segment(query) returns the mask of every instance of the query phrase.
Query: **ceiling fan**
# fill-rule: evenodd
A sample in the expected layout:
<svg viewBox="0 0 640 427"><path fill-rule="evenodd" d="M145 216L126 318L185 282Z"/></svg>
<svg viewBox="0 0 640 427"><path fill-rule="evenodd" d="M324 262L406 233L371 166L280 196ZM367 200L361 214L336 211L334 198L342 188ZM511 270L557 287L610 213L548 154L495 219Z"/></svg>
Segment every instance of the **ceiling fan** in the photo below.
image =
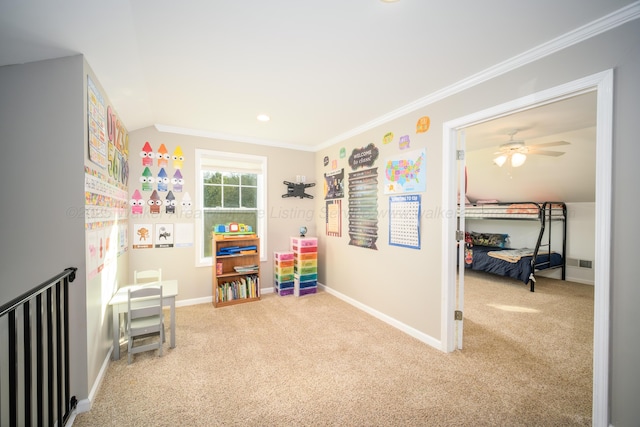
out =
<svg viewBox="0 0 640 427"><path fill-rule="evenodd" d="M514 137L519 131L515 130L509 133L511 139L506 143L499 145L499 151L493 154L498 155L493 160L494 163L500 167L504 165L508 159L510 160L511 166L516 167L522 166L526 160L528 154L552 156L557 157L566 153L562 152L546 150L542 148L565 145L569 145L570 143L566 141L557 141L533 145L529 146L525 144L524 140L515 140Z"/></svg>

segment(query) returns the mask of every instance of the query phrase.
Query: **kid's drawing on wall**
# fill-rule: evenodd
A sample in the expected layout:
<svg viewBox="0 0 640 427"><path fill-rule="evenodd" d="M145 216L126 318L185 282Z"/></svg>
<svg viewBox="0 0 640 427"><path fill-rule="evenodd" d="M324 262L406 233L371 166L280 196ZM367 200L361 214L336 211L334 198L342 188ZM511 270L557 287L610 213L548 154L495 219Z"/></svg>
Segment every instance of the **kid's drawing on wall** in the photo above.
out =
<svg viewBox="0 0 640 427"><path fill-rule="evenodd" d="M167 195L164 203L165 205L165 213L170 214L175 214L176 212L176 202L175 197L171 191L169 191Z"/></svg>
<svg viewBox="0 0 640 427"><path fill-rule="evenodd" d="M168 185L169 179L167 174L164 168L161 168L157 176L157 190L160 192L164 192L168 191Z"/></svg>
<svg viewBox="0 0 640 427"><path fill-rule="evenodd" d="M191 212L192 210L192 201L190 196L188 192L185 192L182 199L181 204L183 213L184 212Z"/></svg>
<svg viewBox="0 0 640 427"><path fill-rule="evenodd" d="M144 206L144 201L141 196L140 192L136 189L134 192L130 201L131 209L131 213L135 215L136 214L143 214Z"/></svg>
<svg viewBox="0 0 640 427"><path fill-rule="evenodd" d="M182 189L184 181L181 173L180 169L177 169L173 176L172 180L171 180L173 187L173 191L178 192L182 192Z"/></svg>
<svg viewBox="0 0 640 427"><path fill-rule="evenodd" d="M149 142L147 141L144 145L141 152L140 151L140 155L142 159L142 165L145 166L151 166L153 165L153 161L154 155L152 148Z"/></svg>
<svg viewBox="0 0 640 427"><path fill-rule="evenodd" d="M150 213L155 213L159 214L160 212L160 206L163 204L157 192L154 190L148 202L148 203L150 207Z"/></svg>
<svg viewBox="0 0 640 427"><path fill-rule="evenodd" d="M182 169L183 165L184 157L182 150L180 146L177 146L173 153L173 167L176 169Z"/></svg>
<svg viewBox="0 0 640 427"><path fill-rule="evenodd" d="M145 168L140 178L141 186L141 190L144 191L152 191L153 189L153 184L155 180L152 175L152 173L148 167L145 167Z"/></svg>
<svg viewBox="0 0 640 427"><path fill-rule="evenodd" d="M168 161L170 157L167 149L164 144L161 144L156 155L158 168L159 167L167 167L168 165Z"/></svg>

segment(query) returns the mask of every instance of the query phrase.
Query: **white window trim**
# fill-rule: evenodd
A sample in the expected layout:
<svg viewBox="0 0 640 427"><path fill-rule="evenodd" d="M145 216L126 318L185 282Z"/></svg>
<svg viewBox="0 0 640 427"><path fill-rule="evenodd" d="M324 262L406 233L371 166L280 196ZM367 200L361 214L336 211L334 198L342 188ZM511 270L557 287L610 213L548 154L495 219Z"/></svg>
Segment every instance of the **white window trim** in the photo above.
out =
<svg viewBox="0 0 640 427"><path fill-rule="evenodd" d="M257 235L260 239L260 259L262 263L267 260L265 248L266 248L267 225L266 216L267 190L267 157L245 154L225 152L203 149L195 149L196 173L196 201L195 208L197 211L196 219L195 254L195 261L196 267L208 267L212 266L212 257L203 257L204 237L204 203L203 186L200 180L202 173L201 163L204 158L213 158L219 160L224 160L228 159L230 163L236 163L242 161L261 165L262 172L258 181L257 204L258 216Z"/></svg>

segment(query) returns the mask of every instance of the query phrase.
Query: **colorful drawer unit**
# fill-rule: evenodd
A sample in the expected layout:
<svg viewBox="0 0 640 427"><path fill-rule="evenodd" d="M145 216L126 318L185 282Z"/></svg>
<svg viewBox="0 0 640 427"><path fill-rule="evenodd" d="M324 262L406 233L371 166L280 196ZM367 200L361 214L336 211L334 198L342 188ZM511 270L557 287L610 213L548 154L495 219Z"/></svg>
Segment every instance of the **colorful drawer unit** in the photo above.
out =
<svg viewBox="0 0 640 427"><path fill-rule="evenodd" d="M288 252L274 252L274 285L275 291L279 296L293 295L295 286L294 279L294 253L290 251Z"/></svg>
<svg viewBox="0 0 640 427"><path fill-rule="evenodd" d="M311 237L291 237L291 249L294 255L294 296L300 296L317 293L317 238Z"/></svg>

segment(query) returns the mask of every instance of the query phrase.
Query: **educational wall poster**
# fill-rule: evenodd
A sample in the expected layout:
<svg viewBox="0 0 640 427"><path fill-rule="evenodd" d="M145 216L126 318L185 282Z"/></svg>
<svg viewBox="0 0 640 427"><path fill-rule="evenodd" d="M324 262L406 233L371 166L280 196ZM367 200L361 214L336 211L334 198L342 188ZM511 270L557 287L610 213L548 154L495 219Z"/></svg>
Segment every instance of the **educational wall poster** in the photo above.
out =
<svg viewBox="0 0 640 427"><path fill-rule="evenodd" d="M348 211L349 223L349 234L350 238L349 245L357 246L377 250L376 242L377 240L378 220L377 197L378 191L377 168L370 169L349 173L349 207Z"/></svg>
<svg viewBox="0 0 640 427"><path fill-rule="evenodd" d="M398 196L391 196L389 200L389 245L399 246L416 249L420 249L420 229L421 199L421 195L402 195Z"/></svg>
<svg viewBox="0 0 640 427"><path fill-rule="evenodd" d="M104 169L107 165L107 142L106 137L107 129L106 124L107 120L106 113L105 101L102 95L89 76L87 76L87 93L88 123L89 159L94 163Z"/></svg>
<svg viewBox="0 0 640 427"><path fill-rule="evenodd" d="M166 224L155 224L155 234L154 236L155 248L170 248L174 247L174 224L170 223Z"/></svg>
<svg viewBox="0 0 640 427"><path fill-rule="evenodd" d="M134 224L133 229L133 243L132 245L133 249L148 249L153 248L152 224Z"/></svg>
<svg viewBox="0 0 640 427"><path fill-rule="evenodd" d="M384 190L385 194L395 194L421 192L426 191L426 149L404 152L397 156L388 159L385 164Z"/></svg>
<svg viewBox="0 0 640 427"><path fill-rule="evenodd" d="M336 199L331 200L326 200L326 236L341 237L342 225L342 200Z"/></svg>
<svg viewBox="0 0 640 427"><path fill-rule="evenodd" d="M175 247L192 247L194 244L194 223L175 223Z"/></svg>
<svg viewBox="0 0 640 427"><path fill-rule="evenodd" d="M335 199L344 197L344 169L340 169L324 174L325 181L324 182L324 190L325 200Z"/></svg>

